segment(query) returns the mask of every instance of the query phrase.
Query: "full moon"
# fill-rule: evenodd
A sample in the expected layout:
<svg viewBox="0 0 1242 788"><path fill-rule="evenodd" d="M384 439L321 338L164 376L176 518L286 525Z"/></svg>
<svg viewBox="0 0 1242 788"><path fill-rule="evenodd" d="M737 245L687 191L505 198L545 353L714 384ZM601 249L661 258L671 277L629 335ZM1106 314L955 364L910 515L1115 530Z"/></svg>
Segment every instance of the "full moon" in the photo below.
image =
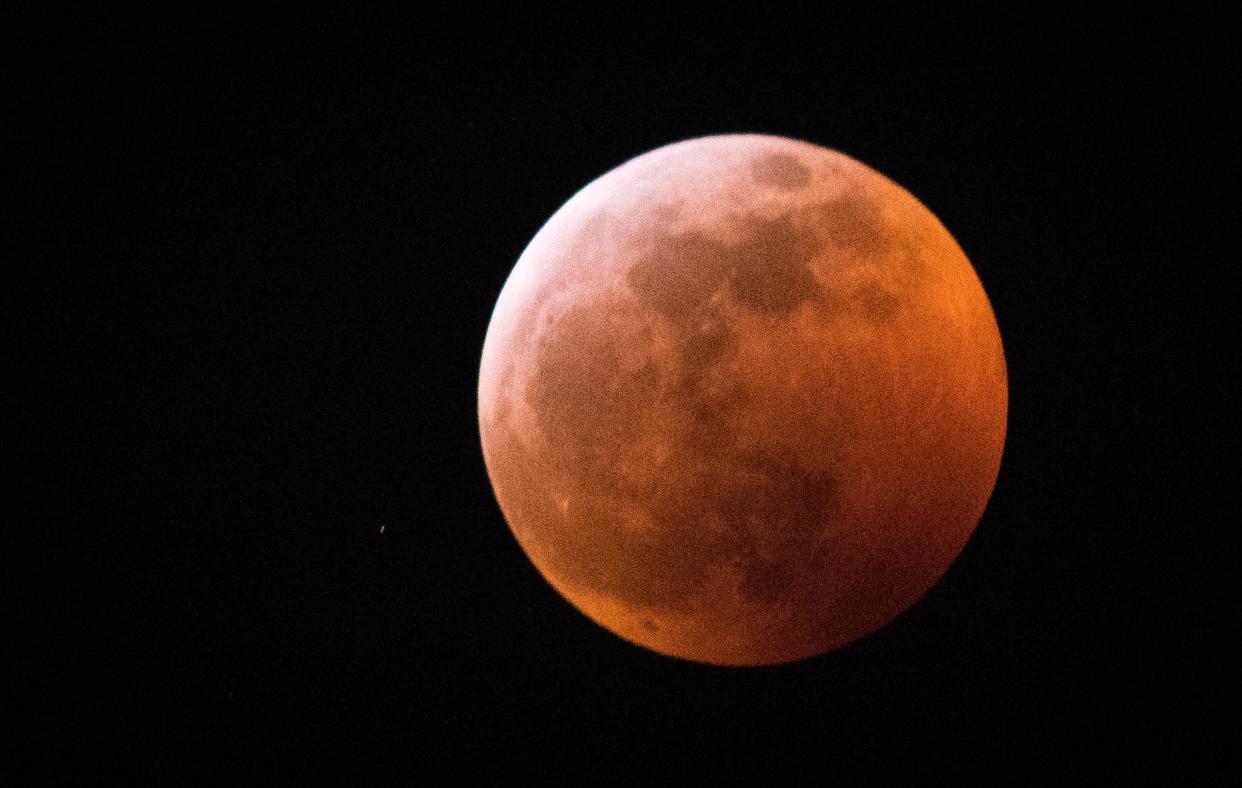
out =
<svg viewBox="0 0 1242 788"><path fill-rule="evenodd" d="M484 342L478 392L479 422L484 458L500 507L518 543L546 580L584 615L628 641L669 656L722 665L750 666L798 661L847 644L887 624L922 597L956 558L981 518L997 478L1006 431L1008 373L992 307L970 262L942 223L914 196L875 170L841 153L790 138L725 134L672 144L637 157L591 182L556 211L528 244L499 295Z"/></svg>

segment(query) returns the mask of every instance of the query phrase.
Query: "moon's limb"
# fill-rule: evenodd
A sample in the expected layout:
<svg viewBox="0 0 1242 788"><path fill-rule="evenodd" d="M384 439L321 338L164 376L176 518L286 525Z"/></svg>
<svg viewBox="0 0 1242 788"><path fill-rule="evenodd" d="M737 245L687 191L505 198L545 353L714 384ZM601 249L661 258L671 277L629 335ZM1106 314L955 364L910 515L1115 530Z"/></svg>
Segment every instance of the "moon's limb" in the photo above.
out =
<svg viewBox="0 0 1242 788"><path fill-rule="evenodd" d="M847 643L887 623L925 593L955 558L979 520L995 482L1006 430L1007 386L1002 345L989 302L967 258L935 216L899 186L841 153L778 137L733 135L687 141L640 156L586 186L549 220L524 252L500 295L485 341L478 392L484 456L502 509L518 541L549 582L589 617L625 638L668 655L723 664L767 664L804 658Z"/></svg>

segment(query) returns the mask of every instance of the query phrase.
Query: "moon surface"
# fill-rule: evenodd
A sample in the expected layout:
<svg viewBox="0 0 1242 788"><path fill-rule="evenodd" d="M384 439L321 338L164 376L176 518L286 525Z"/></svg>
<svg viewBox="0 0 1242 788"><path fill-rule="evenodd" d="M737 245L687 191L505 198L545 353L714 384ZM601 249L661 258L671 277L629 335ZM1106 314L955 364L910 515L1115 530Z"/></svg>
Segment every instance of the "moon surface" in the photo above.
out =
<svg viewBox="0 0 1242 788"><path fill-rule="evenodd" d="M722 135L675 143L637 157L588 184L551 217L520 256L498 299L484 343L479 384L479 421L484 457L499 504L518 543L548 582L584 614L620 637L663 654L713 664L747 666L797 661L849 643L885 625L925 594L958 555L984 511L997 477L1006 432L1007 376L1001 339L989 301L967 257L937 218L901 186L846 155L801 141L762 135Z"/></svg>

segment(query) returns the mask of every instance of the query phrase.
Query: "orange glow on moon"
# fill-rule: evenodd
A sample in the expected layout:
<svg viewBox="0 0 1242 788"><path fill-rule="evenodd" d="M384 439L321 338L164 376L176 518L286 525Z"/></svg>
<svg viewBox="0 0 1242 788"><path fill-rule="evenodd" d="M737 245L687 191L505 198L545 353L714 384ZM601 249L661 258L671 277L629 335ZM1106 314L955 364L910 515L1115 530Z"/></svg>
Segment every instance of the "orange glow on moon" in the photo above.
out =
<svg viewBox="0 0 1242 788"><path fill-rule="evenodd" d="M970 262L937 218L913 196L877 172L842 154L794 139L728 134L672 144L631 160L589 184L558 210L528 244L499 296L484 345L479 384L479 422L485 460L501 508L520 545L545 578L584 614L619 636L663 654L722 665L769 665L806 658L846 644L883 626L919 599L941 577L977 526L995 484L1006 432L1007 382L1003 350L992 308Z"/></svg>

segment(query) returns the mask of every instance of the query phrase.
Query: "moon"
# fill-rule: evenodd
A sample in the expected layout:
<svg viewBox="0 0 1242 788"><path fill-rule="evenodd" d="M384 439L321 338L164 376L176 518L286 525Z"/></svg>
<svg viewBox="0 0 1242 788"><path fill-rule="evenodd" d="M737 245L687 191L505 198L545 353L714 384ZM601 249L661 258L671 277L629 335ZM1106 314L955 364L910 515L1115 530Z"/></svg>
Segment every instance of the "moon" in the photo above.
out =
<svg viewBox="0 0 1242 788"><path fill-rule="evenodd" d="M1001 338L989 300L969 260L941 222L911 194L875 170L841 153L801 141L766 135L720 135L678 142L638 156L588 184L551 216L522 253L499 295L485 338L477 393L483 457L500 507L521 548L546 580L583 614L622 638L665 655L718 665L751 666L798 661L840 647L882 627L923 597L957 557L982 516L997 478L1006 432L1007 374Z"/></svg>

